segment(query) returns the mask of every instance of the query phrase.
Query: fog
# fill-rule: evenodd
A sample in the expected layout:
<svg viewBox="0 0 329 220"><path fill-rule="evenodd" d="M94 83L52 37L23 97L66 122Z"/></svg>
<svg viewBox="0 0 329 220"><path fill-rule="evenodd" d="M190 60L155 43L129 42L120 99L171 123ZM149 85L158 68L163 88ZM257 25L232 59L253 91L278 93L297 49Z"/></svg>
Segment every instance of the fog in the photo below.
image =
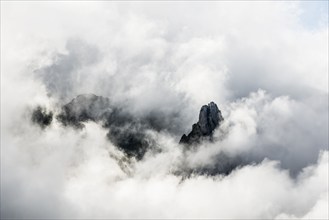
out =
<svg viewBox="0 0 329 220"><path fill-rule="evenodd" d="M1 2L1 218L159 218L304 219L328 219L328 9L321 12L311 29L303 16L310 12L299 2L281 2L274 2L97 2ZM41 106L58 117L62 107L81 94L92 94L108 98L111 106L122 110L122 114L139 125L122 131L138 130L157 147L147 151L142 158L128 157L108 134L115 127L104 127L100 121L86 121L82 129L64 125L56 116L48 126L40 126L31 120L33 109ZM179 142L182 135L191 131L193 123L197 123L200 107L213 101L217 104L225 120L214 133L214 141L203 143L187 152ZM224 166L233 167L228 173L217 172ZM143 126L151 121L153 126Z"/></svg>

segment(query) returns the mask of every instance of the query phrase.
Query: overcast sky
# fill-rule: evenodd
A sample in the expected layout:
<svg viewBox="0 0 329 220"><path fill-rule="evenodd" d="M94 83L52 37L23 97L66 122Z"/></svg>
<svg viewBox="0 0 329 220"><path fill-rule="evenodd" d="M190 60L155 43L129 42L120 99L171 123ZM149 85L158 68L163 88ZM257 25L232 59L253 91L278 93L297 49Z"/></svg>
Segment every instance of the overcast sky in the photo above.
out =
<svg viewBox="0 0 329 220"><path fill-rule="evenodd" d="M315 219L328 219L328 1L293 1L143 2L109 2L1 1L1 218L190 218ZM98 123L86 122L83 130L63 126L55 117L50 127L43 129L31 122L31 112L38 104L58 115L62 106L80 94L89 93L108 97L114 106L119 106L137 119L154 115L163 121L164 131L148 129L146 135L153 138L161 151L147 154L140 162L133 159L126 164L127 158L106 136L108 131ZM184 152L178 143L181 136L190 132L193 123L197 122L200 107L212 101L218 104L225 120L214 134L214 143L203 143L196 150ZM193 175L185 179L173 172L182 169L197 169L227 163L220 157L224 154L233 160L239 159L244 162L228 175Z"/></svg>

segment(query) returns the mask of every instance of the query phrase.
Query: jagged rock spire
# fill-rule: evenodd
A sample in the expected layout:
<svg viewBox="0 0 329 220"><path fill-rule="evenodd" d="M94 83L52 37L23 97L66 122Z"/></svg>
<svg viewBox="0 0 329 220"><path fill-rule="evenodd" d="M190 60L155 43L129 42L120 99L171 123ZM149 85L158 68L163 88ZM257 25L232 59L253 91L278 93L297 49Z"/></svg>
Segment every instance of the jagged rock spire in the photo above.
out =
<svg viewBox="0 0 329 220"><path fill-rule="evenodd" d="M183 135L180 141L181 144L191 144L200 142L200 140L204 137L211 137L213 133L213 132L220 124L220 122L224 120L222 116L220 111L217 106L214 102L211 102L207 105L202 106L199 115L199 121L192 126L192 131L187 135Z"/></svg>

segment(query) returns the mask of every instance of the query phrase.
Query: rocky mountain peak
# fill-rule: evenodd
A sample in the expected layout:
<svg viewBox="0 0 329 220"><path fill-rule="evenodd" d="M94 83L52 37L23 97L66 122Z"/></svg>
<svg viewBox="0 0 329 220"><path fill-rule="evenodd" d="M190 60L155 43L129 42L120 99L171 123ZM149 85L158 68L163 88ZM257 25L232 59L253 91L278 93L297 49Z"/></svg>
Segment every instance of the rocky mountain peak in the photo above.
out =
<svg viewBox="0 0 329 220"><path fill-rule="evenodd" d="M199 121L192 126L192 131L187 135L183 135L180 141L180 143L185 144L191 144L200 142L200 141L206 137L212 138L211 137L213 133L213 132L220 124L224 119L223 118L220 111L217 106L214 102L211 102L207 105L205 105L201 107L199 115Z"/></svg>
<svg viewBox="0 0 329 220"><path fill-rule="evenodd" d="M149 127L149 124L140 120L139 118L135 118L127 112L112 103L109 98L104 97L91 94L84 94L78 96L68 103L63 106L61 111L57 118L64 126L72 126L79 129L84 129L84 122L93 121L97 123L101 123L104 128L108 129L107 136L109 140L129 157L135 157L140 160L148 149L149 150L152 146L152 140L146 136L146 131Z"/></svg>
<svg viewBox="0 0 329 220"><path fill-rule="evenodd" d="M63 124L68 125L73 125L77 127L83 127L82 122L90 120L93 121L97 121L101 120L105 117L112 112L112 108L110 104L110 100L107 98L101 96L97 96L93 94L83 94L79 95L70 102L63 106L61 114L58 115L57 119L59 119Z"/></svg>

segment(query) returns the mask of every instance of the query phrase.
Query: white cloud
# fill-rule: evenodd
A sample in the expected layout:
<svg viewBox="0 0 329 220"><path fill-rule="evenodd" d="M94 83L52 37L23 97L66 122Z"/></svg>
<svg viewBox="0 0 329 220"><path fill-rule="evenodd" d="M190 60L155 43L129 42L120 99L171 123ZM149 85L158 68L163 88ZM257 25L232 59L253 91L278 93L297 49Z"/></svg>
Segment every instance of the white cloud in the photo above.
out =
<svg viewBox="0 0 329 220"><path fill-rule="evenodd" d="M299 2L176 2L125 3L105 2L100 3L80 2L1 2L1 217L26 218L201 218L328 218L328 49L328 25L320 25L313 29L305 28L300 20L301 8ZM30 123L30 109L39 104L58 112L60 104L82 93L92 93L109 97L114 104L124 107L137 118L152 114L160 114L169 131L148 131L163 152L156 154L148 153L142 161L126 161L123 155L106 137L107 131L94 123L86 123L86 128L81 131L63 127L55 120L45 131ZM182 134L188 132L196 121L200 106L215 100L226 119L216 134L218 141L204 144L197 150L185 153L177 143ZM196 168L220 163L218 155L221 151L234 158L243 158L249 165L239 167L227 176L192 176L183 181L173 173L182 167Z"/></svg>

